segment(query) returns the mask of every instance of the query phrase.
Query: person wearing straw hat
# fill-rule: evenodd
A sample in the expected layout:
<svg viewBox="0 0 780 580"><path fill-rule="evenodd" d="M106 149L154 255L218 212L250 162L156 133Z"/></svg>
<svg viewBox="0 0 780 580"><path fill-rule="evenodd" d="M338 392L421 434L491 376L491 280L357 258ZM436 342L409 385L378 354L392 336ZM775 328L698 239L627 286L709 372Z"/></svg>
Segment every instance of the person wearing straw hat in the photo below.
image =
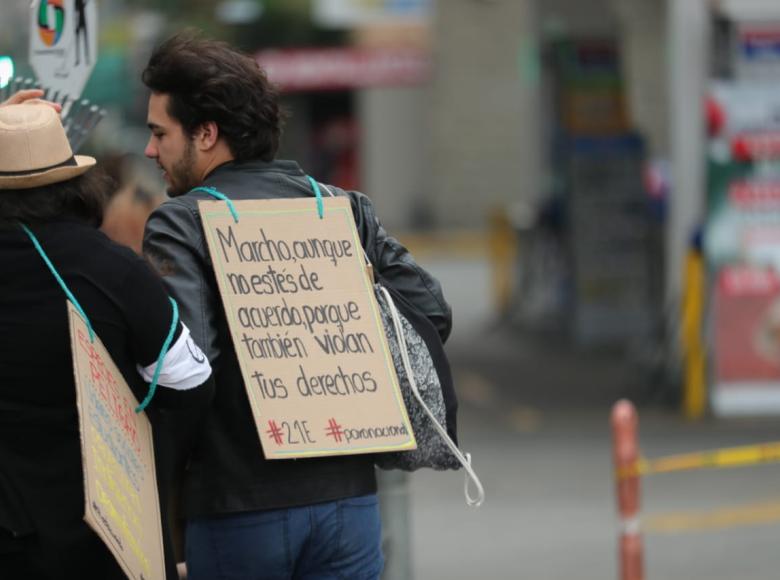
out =
<svg viewBox="0 0 780 580"><path fill-rule="evenodd" d="M195 187L208 186L235 200L314 197L312 182L294 161L275 160L280 138L282 118L277 93L255 61L225 44L184 33L171 38L155 49L141 78L150 91L147 122L152 133L144 153L161 167L171 198L155 210L147 222L143 252L157 265L171 294L181 305L183 316L215 368L215 397L192 453L183 490L186 530L186 564L190 580L288 578L330 578L371 579L380 577L383 561L374 459L368 454L296 460L266 460L263 456L205 240L197 205L199 199L211 199ZM366 195L327 187L350 200L363 247L377 272L431 323L443 342L451 331L451 310L443 296L440 284L415 262L407 250L383 230Z"/></svg>
<svg viewBox="0 0 780 580"><path fill-rule="evenodd" d="M158 479L162 484L174 475L168 460L176 450L175 441L159 438L168 419L197 413L211 397L211 368L182 323L172 324L172 306L160 279L138 255L112 242L98 230L108 185L92 157L73 154L57 112L50 105L25 103L0 106L0 269L4 273L0 279L0 577L4 580L48 578L120 578L125 576L107 548L84 521L84 495L80 441L66 299L77 302L139 401L147 394L148 384L160 360L159 386L148 410L155 430ZM175 560L168 558L169 577L175 577ZM169 337L171 346L165 353L160 349ZM166 506L165 493L161 490L161 505Z"/></svg>

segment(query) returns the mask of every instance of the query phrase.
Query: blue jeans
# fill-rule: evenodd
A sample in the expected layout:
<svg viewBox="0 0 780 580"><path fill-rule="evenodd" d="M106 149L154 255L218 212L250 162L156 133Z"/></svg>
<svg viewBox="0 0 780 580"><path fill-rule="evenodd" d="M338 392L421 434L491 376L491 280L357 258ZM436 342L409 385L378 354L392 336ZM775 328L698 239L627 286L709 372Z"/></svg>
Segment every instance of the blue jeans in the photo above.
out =
<svg viewBox="0 0 780 580"><path fill-rule="evenodd" d="M381 526L377 496L373 494L296 508L241 513L225 516L192 519L187 523L186 540L186 557L189 580L374 580L379 578L383 568L384 560L381 550Z"/></svg>

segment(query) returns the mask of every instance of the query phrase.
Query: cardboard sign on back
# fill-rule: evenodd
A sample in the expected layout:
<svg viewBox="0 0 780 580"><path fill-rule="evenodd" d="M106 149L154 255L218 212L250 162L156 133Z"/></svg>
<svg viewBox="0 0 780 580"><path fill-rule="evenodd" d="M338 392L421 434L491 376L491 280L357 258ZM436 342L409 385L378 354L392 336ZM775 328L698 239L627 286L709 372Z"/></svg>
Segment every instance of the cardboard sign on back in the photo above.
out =
<svg viewBox="0 0 780 580"><path fill-rule="evenodd" d="M371 282L366 273L366 267L349 200L341 198L325 199L323 219L318 216L314 199L247 200L233 202L239 217L236 223L224 201L199 201L199 208L223 304L265 457L269 459L367 453L415 449L416 443L399 388Z"/></svg>

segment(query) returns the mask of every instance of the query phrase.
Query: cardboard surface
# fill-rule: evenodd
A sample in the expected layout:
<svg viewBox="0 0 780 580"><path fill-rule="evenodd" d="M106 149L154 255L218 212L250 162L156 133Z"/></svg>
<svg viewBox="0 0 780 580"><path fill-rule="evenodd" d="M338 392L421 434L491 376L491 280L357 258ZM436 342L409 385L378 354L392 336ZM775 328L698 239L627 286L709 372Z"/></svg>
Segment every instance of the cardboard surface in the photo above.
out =
<svg viewBox="0 0 780 580"><path fill-rule="evenodd" d="M81 437L85 490L85 520L97 533L113 554L129 578L136 580L151 580L165 577L162 533L151 426L145 414L133 412L138 403L98 337L90 343L88 327L69 301L68 308Z"/></svg>
<svg viewBox="0 0 780 580"><path fill-rule="evenodd" d="M234 201L240 220L236 224L224 201L199 201L199 208L224 307L265 457L271 459L396 451L417 448L400 392L371 282L368 278L349 200L340 198L325 199L324 219L319 219L314 198Z"/></svg>

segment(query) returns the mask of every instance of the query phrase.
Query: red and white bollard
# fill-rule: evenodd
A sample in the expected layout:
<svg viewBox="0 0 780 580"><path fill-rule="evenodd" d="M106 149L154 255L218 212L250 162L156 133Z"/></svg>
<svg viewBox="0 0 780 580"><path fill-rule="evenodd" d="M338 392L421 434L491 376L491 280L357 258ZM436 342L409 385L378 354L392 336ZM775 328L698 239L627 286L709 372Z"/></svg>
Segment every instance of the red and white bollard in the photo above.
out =
<svg viewBox="0 0 780 580"><path fill-rule="evenodd" d="M620 400L612 407L611 422L613 434L613 456L615 469L617 498L620 521L619 553L620 567L620 580L643 580L643 552L639 513L640 505L640 489L638 427L638 414L633 404L627 400Z"/></svg>

